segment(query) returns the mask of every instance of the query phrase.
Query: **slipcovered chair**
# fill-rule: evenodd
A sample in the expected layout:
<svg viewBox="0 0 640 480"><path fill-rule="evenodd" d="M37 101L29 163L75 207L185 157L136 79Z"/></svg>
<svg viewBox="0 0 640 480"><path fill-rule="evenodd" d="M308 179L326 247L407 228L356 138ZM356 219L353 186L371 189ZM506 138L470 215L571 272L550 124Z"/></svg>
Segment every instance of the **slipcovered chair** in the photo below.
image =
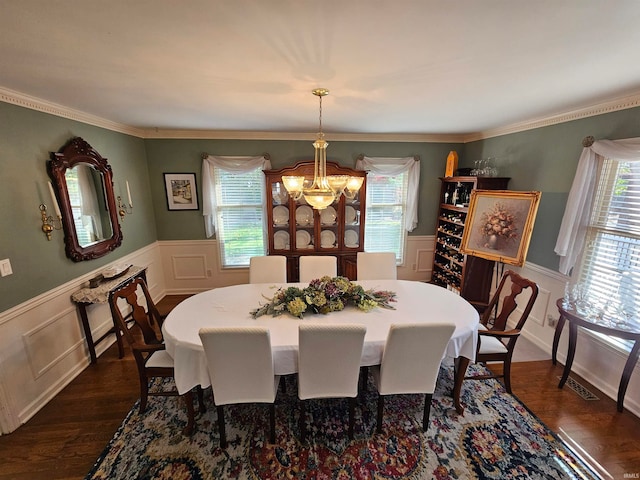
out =
<svg viewBox="0 0 640 480"><path fill-rule="evenodd" d="M299 259L299 282L306 283L324 276L335 277L337 274L337 257L333 256L309 256L301 256Z"/></svg>
<svg viewBox="0 0 640 480"><path fill-rule="evenodd" d="M494 362L503 362L503 373L470 376L464 378L474 380L492 378L503 378L506 391L512 394L510 373L511 369L511 362L516 343L536 300L538 293L538 285L534 282L523 277L513 271L507 270L503 275L497 289L482 316L478 333L478 347L475 361L479 363ZM513 329L507 329L507 322L510 316L516 309L518 305L516 299L525 289L530 289L530 294ZM496 315L497 307L502 297L502 306Z"/></svg>
<svg viewBox="0 0 640 480"><path fill-rule="evenodd" d="M348 431L349 439L353 439L355 401L358 393L358 383L361 359L366 329L365 325L353 324L299 324L298 380L298 395L300 402L300 438L303 443L306 437L306 415L305 402L310 399L339 398L349 398L349 422Z"/></svg>
<svg viewBox="0 0 640 480"><path fill-rule="evenodd" d="M357 280L382 280L384 279L397 280L397 275L396 256L394 252L357 252Z"/></svg>
<svg viewBox="0 0 640 480"><path fill-rule="evenodd" d="M273 255L275 256L258 256L250 258L249 281L250 284L263 283L287 283L287 264L285 256Z"/></svg>
<svg viewBox="0 0 640 480"><path fill-rule="evenodd" d="M136 362L140 385L140 403L139 410L142 414L146 409L148 396L180 396L177 390L166 391L162 390L149 391L149 382L154 378L174 378L174 366L173 359L167 352L163 343L161 328L165 316L160 315L150 295L145 281L141 278L136 278L112 292L109 298L109 303L115 326L122 334L130 346ZM183 430L184 435L192 435L195 423L192 392L190 391L183 395L187 410L187 424ZM131 318L142 334L142 340L129 329L127 323ZM198 386L197 390L200 409L201 414L206 411L203 400L202 390ZM138 294L141 290L143 295L147 310L139 303ZM127 303L122 305L126 310L131 309L130 313L123 312L118 302L122 299Z"/></svg>
<svg viewBox="0 0 640 480"><path fill-rule="evenodd" d="M225 430L224 405L248 403L264 403L269 404L270 423L269 436L270 443L275 443L275 401L280 377L275 375L269 331L266 327L255 327L213 327L200 329L199 333L204 349L214 400L217 410L221 448L226 448L227 444Z"/></svg>
<svg viewBox="0 0 640 480"><path fill-rule="evenodd" d="M441 362L448 343L455 329L455 325L451 323L421 323L419 324L395 324L391 325L384 348L381 365L371 367L375 385L378 391L377 433L382 433L382 425L384 406L384 396L394 394L425 394L423 417L423 430L427 432L432 396L435 388Z"/></svg>

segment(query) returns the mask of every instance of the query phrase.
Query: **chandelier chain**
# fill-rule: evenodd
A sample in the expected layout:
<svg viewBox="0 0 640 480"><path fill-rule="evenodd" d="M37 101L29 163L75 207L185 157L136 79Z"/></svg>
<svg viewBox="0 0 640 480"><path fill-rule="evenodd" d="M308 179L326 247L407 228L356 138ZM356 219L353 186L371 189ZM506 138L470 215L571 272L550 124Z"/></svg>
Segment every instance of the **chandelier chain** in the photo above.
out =
<svg viewBox="0 0 640 480"><path fill-rule="evenodd" d="M319 96L319 134L322 135L322 96Z"/></svg>

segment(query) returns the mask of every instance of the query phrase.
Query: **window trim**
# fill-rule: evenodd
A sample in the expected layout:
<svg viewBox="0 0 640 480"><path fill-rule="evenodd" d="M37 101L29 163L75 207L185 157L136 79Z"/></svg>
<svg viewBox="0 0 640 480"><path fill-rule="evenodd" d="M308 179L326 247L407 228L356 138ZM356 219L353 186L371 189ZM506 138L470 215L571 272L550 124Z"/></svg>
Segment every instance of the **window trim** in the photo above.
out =
<svg viewBox="0 0 640 480"><path fill-rule="evenodd" d="M359 170L368 170L370 174L382 176L395 176L406 172L407 175L406 194L402 208L403 210L402 240L400 260L397 265L404 265L406 260L407 236L407 232L411 232L417 225L418 221L419 188L420 172L420 161L418 156L408 157L368 157L361 155L357 160L355 168ZM371 184L367 179L367 193L368 199L370 194ZM367 204L367 217L371 206L369 201ZM369 224L368 221L365 225L365 233ZM365 243L368 235L365 234Z"/></svg>
<svg viewBox="0 0 640 480"><path fill-rule="evenodd" d="M396 253L396 266L404 266L406 261L407 231L405 227L406 223L408 187L409 181L409 176L407 170L399 175L404 175L404 182L403 190L405 194L401 202L372 204L371 199L372 191L376 189L369 180L375 176L384 177L388 177L392 175L383 175L372 172L368 175L367 192L367 202L365 230L365 251L374 252L377 250L367 250L366 245L367 239L371 237L367 232L367 230L373 222L369 217L371 210L378 207L386 208L393 208L400 207L402 212L399 228L401 236L400 243L400 251Z"/></svg>
<svg viewBox="0 0 640 480"><path fill-rule="evenodd" d="M223 254L223 246L218 233L218 213L219 209L217 197L215 169L219 169L232 174L249 173L258 170L262 171L271 169L271 164L267 155L255 157L219 156L205 155L203 159L202 172L203 212L206 234L208 238L216 235L221 269L229 269L248 268L249 264L243 265L225 265L225 260ZM261 176L260 187L262 191L261 211L262 215L262 243L265 253L267 248L266 217L266 188L263 175Z"/></svg>
<svg viewBox="0 0 640 480"><path fill-rule="evenodd" d="M575 266L571 274L572 282L584 284L594 283L598 287L607 287L603 282L593 282L592 277L597 274L587 272L597 267L595 260L595 252L602 243L596 239L602 234L620 237L627 240L638 240L639 236L629 231L608 227L608 220L615 212L608 211L614 202L615 189L620 177L620 164L628 163L630 160L622 160L610 157L605 158L600 155L597 159L595 181L589 211L589 216L584 229L584 243ZM594 340L601 343L616 352L628 354L631 350L633 342L611 335L587 331ZM640 300L634 298L634 304L640 304ZM638 182L640 182L640 174L637 174ZM606 212L606 219L601 215ZM631 258L627 254L624 258ZM630 291L636 291L632 287Z"/></svg>

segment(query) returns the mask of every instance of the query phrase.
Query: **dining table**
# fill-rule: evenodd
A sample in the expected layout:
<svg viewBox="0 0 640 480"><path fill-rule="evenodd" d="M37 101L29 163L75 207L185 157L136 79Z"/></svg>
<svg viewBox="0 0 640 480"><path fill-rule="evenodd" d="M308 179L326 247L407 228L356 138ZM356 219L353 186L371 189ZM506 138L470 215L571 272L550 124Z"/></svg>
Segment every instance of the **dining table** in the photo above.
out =
<svg viewBox="0 0 640 480"><path fill-rule="evenodd" d="M162 331L167 351L174 361L174 373L177 390L182 394L199 385L203 388L210 386L207 364L199 332L200 328L211 327L232 326L236 327L259 326L267 327L270 333L275 375L285 375L297 373L298 342L298 326L302 323L330 324L349 323L363 324L367 328L361 359L361 367L380 365L389 329L392 324L451 322L455 323L455 329L445 351L444 357L450 357L456 360L454 389L452 393L455 407L458 413L463 413L463 407L460 402L460 392L469 361L475 361L479 315L476 309L461 296L442 287L420 281L400 280L363 280L355 282L367 290L396 292L395 302L391 303L393 309L378 307L366 312L350 305L342 310L323 314L305 313L302 319L285 313L278 316L264 315L254 318L250 311L270 301L278 289L293 286L303 288L308 284L243 284L212 289L189 297L177 305L163 322Z"/></svg>

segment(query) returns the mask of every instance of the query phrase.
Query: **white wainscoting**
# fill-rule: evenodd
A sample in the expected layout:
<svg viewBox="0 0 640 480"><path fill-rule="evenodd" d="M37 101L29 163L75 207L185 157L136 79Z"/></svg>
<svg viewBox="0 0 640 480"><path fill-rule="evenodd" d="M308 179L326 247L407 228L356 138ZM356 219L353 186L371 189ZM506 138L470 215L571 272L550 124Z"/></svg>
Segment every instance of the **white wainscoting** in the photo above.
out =
<svg viewBox="0 0 640 480"><path fill-rule="evenodd" d="M89 357L77 311L70 299L70 294L99 272L95 270L0 314L0 432L7 433L14 430L29 419L89 364ZM218 287L248 282L248 268L224 269L220 267L216 240L200 241L169 241L157 242L118 260L148 268L147 276L152 297L157 300L167 294L191 294ZM573 370L612 398L616 398L619 381L627 357L626 353L602 342L588 332L580 332ZM548 323L548 316L558 317L555 300L563 295L566 277L554 271L528 263L519 271L522 275L537 282L540 287L539 297L522 334L550 354L554 330ZM398 279L425 281L430 280L434 243L434 236L408 236L405 264L398 267ZM112 319L107 305L89 306L88 313L94 338L98 338L112 326ZM630 381L625 401L625 408L640 416L640 372L635 371ZM558 352L559 361L564 363L567 347L568 328L565 327ZM108 339L97 345L98 356L113 343L113 339ZM550 382L557 383L553 377Z"/></svg>
<svg viewBox="0 0 640 480"><path fill-rule="evenodd" d="M71 294L108 266L107 265L55 288L0 314L0 433L11 432L27 421L52 398L89 365L89 356L77 308L70 298ZM116 263L129 263L146 267L150 291L155 300L165 296L164 274L158 244L154 243L132 254L118 259ZM88 316L94 338L98 338L110 329L113 324L108 304L88 306ZM114 342L114 336L106 339L96 347L98 356Z"/></svg>
<svg viewBox="0 0 640 480"><path fill-rule="evenodd" d="M612 399L617 400L618 385L629 353L604 342L590 332L579 329L577 344L572 370L592 384ZM530 318L525 325L523 335L542 349L551 355L555 327L549 325L549 316L556 320L559 316L555 301L564 295L564 286L568 278L558 272L527 262L521 269L505 266L538 283L540 292ZM640 368L637 364L626 391L624 407L640 417ZM568 344L568 335L569 327L566 323L563 331L557 353L558 362L564 365ZM558 380L552 377L549 381L557 385Z"/></svg>
<svg viewBox="0 0 640 480"><path fill-rule="evenodd" d="M224 268L220 265L218 245L216 240L206 240L204 241L163 241L159 242L164 269L167 294L186 294L204 291L213 288L249 282L249 268ZM408 236L407 241L407 250L404 264L398 267L398 279L426 281L430 279L435 238L431 236Z"/></svg>

